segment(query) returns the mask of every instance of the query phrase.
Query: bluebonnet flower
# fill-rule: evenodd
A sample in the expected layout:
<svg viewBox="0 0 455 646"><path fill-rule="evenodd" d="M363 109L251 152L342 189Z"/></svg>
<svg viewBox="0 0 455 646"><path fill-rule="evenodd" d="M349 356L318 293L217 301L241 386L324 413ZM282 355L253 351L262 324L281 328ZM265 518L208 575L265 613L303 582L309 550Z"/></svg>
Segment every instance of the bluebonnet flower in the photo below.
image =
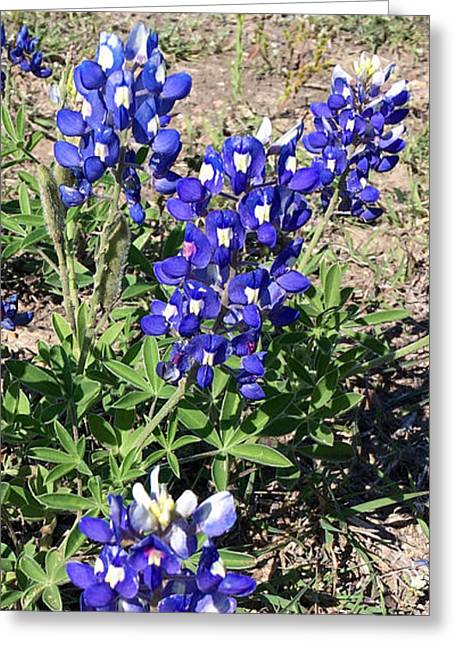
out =
<svg viewBox="0 0 455 646"><path fill-rule="evenodd" d="M235 612L237 604L235 597L249 596L255 589L256 585L253 579L248 576L231 572L226 572L223 561L213 543L209 542L203 546L195 578L190 575L182 577L180 581L172 581L168 583L164 591L163 598L159 603L158 608L160 612L192 612L201 613L205 612L230 614Z"/></svg>
<svg viewBox="0 0 455 646"><path fill-rule="evenodd" d="M167 128L171 119L170 113L176 101L185 98L191 90L191 77L185 73L167 75L164 57L158 46L158 36L141 23L133 27L125 46L117 35L102 31L94 60L83 60L74 70L74 84L82 104L79 110L63 108L57 113L57 126L64 137L79 137L78 145L62 140L54 145L54 157L60 165L73 170L74 186L60 185L61 199L66 207L80 206L93 194L92 186L109 168L113 170L122 188L131 217L137 224L143 224L145 213L141 203L141 182L137 171L139 166L132 140L138 144L148 146L150 151L148 166L150 173L160 185L172 174L171 168L181 149L180 135L175 129Z"/></svg>
<svg viewBox="0 0 455 646"><path fill-rule="evenodd" d="M8 49L8 58L13 65L19 65L22 71L29 72L38 77L43 78L47 78L52 74L52 70L43 66L43 54L38 48L40 39L37 37L32 37L27 26L23 24L17 33L14 46L11 45ZM2 47L4 46L6 38L3 31L2 36Z"/></svg>
<svg viewBox="0 0 455 646"><path fill-rule="evenodd" d="M321 189L322 207L326 209L334 192L332 184L335 178L340 177L338 211L347 212L366 221L374 220L383 212L378 202L381 193L369 183L372 170L380 173L391 171L399 160L398 154L406 146L403 137L405 129L402 123L408 113L407 103L410 97L406 81L398 81L385 91L381 88L388 80L394 68L392 64L383 69L377 56L370 58L363 54L354 67L355 75L351 76L338 65L333 71L331 92L326 102L312 103L311 108L314 119L315 130L303 137L304 146L314 157L310 169L299 170L289 183L290 188L300 189L306 181L307 190Z"/></svg>
<svg viewBox="0 0 455 646"><path fill-rule="evenodd" d="M22 25L18 31L15 38L14 43L8 43L4 25L3 22L0 22L0 56L2 68L0 70L0 95L3 96L5 90L7 79L6 63L9 62L12 67L19 66L22 71L31 73L35 76L41 78L48 78L52 73L51 69L43 65L43 54L38 48L40 39L30 35L27 25ZM4 49L6 54L4 59Z"/></svg>
<svg viewBox="0 0 455 646"><path fill-rule="evenodd" d="M394 167L405 144L403 120L406 116L409 94L406 81L399 81L384 91L381 86L389 80L393 65L382 68L378 59L363 56L351 76L337 65L333 72L330 93L326 102L316 102L311 105L314 129L306 132L301 121L271 145L271 123L265 119L256 135L234 135L227 138L219 152L208 145L197 177L163 176L162 189L168 195L167 210L178 221L186 222L184 243L178 255L158 261L153 268L160 285L177 287L169 302L152 303L151 314L141 319L144 334L171 334L178 337L168 357L157 365L158 376L175 384L192 373L199 388L208 388L212 382L216 365L233 375L243 396L251 401L265 397L264 383L269 336L296 322L300 312L286 302L296 294L304 294L310 287L310 280L300 272L298 265L303 246L301 230L311 219L310 195L317 195L325 211L337 191L337 212L349 212L367 223L381 215L380 193L373 183L372 172L385 173ZM300 167L297 161L300 144L312 158L309 164ZM189 293L189 287L195 280L198 294L206 289L206 298ZM237 361L229 361L232 356L240 357L240 368ZM271 178L268 174L273 165L275 172Z"/></svg>
<svg viewBox="0 0 455 646"><path fill-rule="evenodd" d="M218 492L200 503L192 490L186 490L175 501L169 494L165 485L159 483L159 467L155 467L150 476L149 492L138 482L133 487L133 501L125 508L121 496L108 496L110 508L110 521L87 517L79 522L80 531L103 546L94 566L76 561L67 563L67 572L72 583L82 590L80 601L81 611L149 612L155 608L162 612L234 612L236 604L234 597L250 595L257 586L251 577L226 572L212 540L229 531L236 522L235 503L232 494L226 491ZM187 568L188 559L198 562L195 574ZM181 597L182 584L188 601L183 609ZM202 552L198 552L199 537L203 542Z"/></svg>
<svg viewBox="0 0 455 646"><path fill-rule="evenodd" d="M4 299L0 299L0 327L8 331L14 331L17 326L25 326L29 324L33 318L33 311L25 312L18 312L18 295L12 295Z"/></svg>

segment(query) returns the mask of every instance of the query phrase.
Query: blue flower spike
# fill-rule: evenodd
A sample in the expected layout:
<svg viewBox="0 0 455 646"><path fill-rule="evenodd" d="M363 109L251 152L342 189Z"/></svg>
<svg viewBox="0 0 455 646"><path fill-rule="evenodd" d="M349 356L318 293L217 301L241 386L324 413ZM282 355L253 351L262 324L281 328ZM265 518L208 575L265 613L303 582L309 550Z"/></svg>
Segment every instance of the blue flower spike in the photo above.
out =
<svg viewBox="0 0 455 646"><path fill-rule="evenodd" d="M69 580L81 590L80 605L82 611L140 612L158 611L163 612L235 612L237 598L253 593L256 584L250 576L227 573L212 540L230 531L236 521L235 501L231 493L222 490L199 503L194 491L187 489L175 501L165 485L159 481L160 467L156 466L151 472L148 492L140 482L133 485L133 501L126 507L121 496L109 494L110 521L89 517L81 519L78 527L89 539L103 545L94 565L71 560L66 566ZM186 568L186 560L196 559L197 567L195 573ZM202 540L202 550L197 552Z"/></svg>
<svg viewBox="0 0 455 646"><path fill-rule="evenodd" d="M184 72L167 75L165 59L158 45L158 36L142 23L133 26L125 45L116 33L101 32L94 58L81 61L74 69L74 85L82 101L80 110L63 108L57 112L57 126L64 137L79 138L79 143L62 140L55 143L54 154L56 161L73 172L74 180L71 186L61 185L59 189L62 201L67 208L82 205L94 195L93 186L110 168L120 180L127 207L133 222L142 226L147 216L141 201L141 177L139 170L142 163L149 171L159 193L173 194L177 177L171 169L182 148L179 133L174 129L167 128L172 118L170 113L176 102L185 98L191 90L191 77ZM132 143L148 147L148 160L136 164L136 150ZM28 38L28 31L20 34L18 47L24 48ZM121 146L120 139L127 144Z"/></svg>

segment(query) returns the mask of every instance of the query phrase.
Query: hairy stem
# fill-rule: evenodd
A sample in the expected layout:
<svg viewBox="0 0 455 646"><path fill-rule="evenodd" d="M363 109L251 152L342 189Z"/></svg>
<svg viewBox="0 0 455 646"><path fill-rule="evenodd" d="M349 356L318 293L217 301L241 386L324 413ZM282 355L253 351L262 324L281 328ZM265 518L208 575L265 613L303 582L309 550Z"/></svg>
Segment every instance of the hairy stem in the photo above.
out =
<svg viewBox="0 0 455 646"><path fill-rule="evenodd" d="M94 287L90 301L86 332L82 344L77 373L79 374L83 373L91 345L96 332L95 326L97 313L99 306L99 293L96 287L99 283L104 269L99 258L99 253L100 249L98 249L96 268L94 279ZM112 201L113 205L105 222L101 236L102 240L103 233L109 229L117 217L121 186L117 181Z"/></svg>
<svg viewBox="0 0 455 646"><path fill-rule="evenodd" d="M318 223L318 225L314 231L310 242L307 247L300 263L299 263L304 271L311 258L312 253L319 241L333 213L338 202L339 190L337 187L332 197L325 213Z"/></svg>
<svg viewBox="0 0 455 646"><path fill-rule="evenodd" d="M66 253L69 283L70 298L75 312L77 312L79 305L79 300L77 288L75 268L75 260L74 253L75 255L74 240L74 222L67 222L66 231L63 232L64 242Z"/></svg>
<svg viewBox="0 0 455 646"><path fill-rule="evenodd" d="M161 422L178 404L183 397L184 397L186 384L186 378L182 378L175 392L160 409L154 416L146 426L136 441L134 445L136 449L136 456L147 444L151 436L156 428Z"/></svg>

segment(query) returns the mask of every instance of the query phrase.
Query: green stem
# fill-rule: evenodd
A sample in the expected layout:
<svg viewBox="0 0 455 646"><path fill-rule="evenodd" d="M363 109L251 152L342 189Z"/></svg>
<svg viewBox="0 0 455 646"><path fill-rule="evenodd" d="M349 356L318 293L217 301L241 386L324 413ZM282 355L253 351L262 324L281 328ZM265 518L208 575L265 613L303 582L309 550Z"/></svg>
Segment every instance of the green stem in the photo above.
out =
<svg viewBox="0 0 455 646"><path fill-rule="evenodd" d="M69 284L70 297L74 311L77 312L79 305L75 268L74 247L74 222L71 221L67 223L66 229L63 233L65 249L66 249L66 254Z"/></svg>
<svg viewBox="0 0 455 646"><path fill-rule="evenodd" d="M101 247L99 247L97 256L96 269L94 280L94 287L90 301L86 332L82 344L77 373L79 374L83 373L90 348L96 332L95 326L97 313L99 306L99 290L96 288L100 281L104 268L99 258L99 252ZM118 206L121 188L120 182L116 182L114 194L112 199L113 205L106 220L101 234L100 241L103 241L103 234L110 229L118 214Z"/></svg>
<svg viewBox="0 0 455 646"><path fill-rule="evenodd" d="M370 370L375 369L383 365L394 361L425 347L429 345L429 334L410 344L389 353L383 356L369 361L362 364L358 364L352 368L346 376L352 376L360 373L364 373Z"/></svg>
<svg viewBox="0 0 455 646"><path fill-rule="evenodd" d="M45 252L38 248L34 249L53 270L57 275L58 277L59 273L59 268L55 262L50 258L49 258Z"/></svg>
<svg viewBox="0 0 455 646"><path fill-rule="evenodd" d="M55 248L58 260L59 272L62 288L63 299L65 311L71 327L74 333L76 330L75 314L70 294L68 270L63 246L60 241L55 238L54 239Z"/></svg>
<svg viewBox="0 0 455 646"><path fill-rule="evenodd" d="M320 239L331 217L338 202L339 189L337 187L331 199L327 209L324 215L321 219L313 234L300 263L301 268L305 269L311 257L313 251Z"/></svg>
<svg viewBox="0 0 455 646"><path fill-rule="evenodd" d="M175 392L154 416L146 426L133 445L136 449L136 456L147 444L155 429L161 422L178 404L183 397L184 397L186 384L186 380L184 377L180 382Z"/></svg>

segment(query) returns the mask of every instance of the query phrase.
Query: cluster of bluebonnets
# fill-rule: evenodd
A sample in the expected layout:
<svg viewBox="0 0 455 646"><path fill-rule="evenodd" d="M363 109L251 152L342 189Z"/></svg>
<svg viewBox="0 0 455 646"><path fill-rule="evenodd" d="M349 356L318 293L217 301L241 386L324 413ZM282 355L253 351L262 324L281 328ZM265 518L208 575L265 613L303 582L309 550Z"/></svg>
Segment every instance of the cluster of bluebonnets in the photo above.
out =
<svg viewBox="0 0 455 646"><path fill-rule="evenodd" d="M7 77L7 73L5 69L7 61L11 66L19 66L22 71L31 73L35 76L41 78L47 78L52 74L52 70L43 64L43 54L39 47L40 38L31 36L27 25L22 25L19 29L13 42L9 43L8 42L3 22L0 22L0 29L1 62L2 68L0 71L0 93L3 94L5 88ZM6 58L2 57L5 50Z"/></svg>
<svg viewBox="0 0 455 646"><path fill-rule="evenodd" d="M163 484L159 483L159 467L155 467L150 476L150 492L146 491L142 484L136 483L132 488L133 502L126 506L120 495L109 495L110 521L85 516L79 523L80 532L102 546L94 566L73 560L67 564L67 572L71 581L81 590L80 605L82 611L158 612L234 613L237 605L236 598L247 596L255 590L255 581L249 576L227 571L213 540L230 530L236 521L235 501L231 493L225 491L217 492L199 504L195 494L187 489L174 501Z"/></svg>
<svg viewBox="0 0 455 646"><path fill-rule="evenodd" d="M192 83L191 76L183 72L167 75L165 59L158 45L158 35L150 30L142 23L138 23L132 30L125 44L116 34L102 32L94 60L85 60L74 68L74 84L81 102L80 111L62 107L57 114L57 126L64 137L78 137L78 145L62 139L54 145L55 158L60 165L71 170L74 177L74 185L60 185L61 199L66 207L80 206L93 194L93 184L103 176L107 169L112 169L123 190L131 218L141 225L146 217L141 201L141 183L138 173L137 152L131 143L149 147L151 152L148 167L153 178L166 182L172 175L171 167L177 158L182 147L179 131L168 127L175 103L189 94Z"/></svg>
<svg viewBox="0 0 455 646"><path fill-rule="evenodd" d="M207 145L198 176L186 175L174 165L182 147L179 131L168 127L176 101L185 98L191 90L191 77L183 72L168 75L156 34L140 23L133 28L125 44L114 34L102 33L94 60L85 60L74 69L74 84L81 102L80 111L61 105L56 122L63 137L53 148L57 162L72 172L73 182L58 187L65 207L80 206L94 195L93 185L111 168L119 190L123 190L132 220L141 225L146 217L141 201L141 178L138 171L144 162L143 146L151 152L146 164L155 191L167 196L166 210L182 227L183 242L177 254L155 262L154 272L165 300L154 300L140 327L147 336L171 335L175 341L156 368L159 377L175 385L194 380L201 389L211 387L218 366L234 376L241 395L251 401L266 397L265 361L271 340L299 318L299 310L288 301L312 287L302 270L303 228L311 218L315 205L325 216L346 213L366 222L373 221L382 213L379 190L374 186L374 174L393 170L405 145L403 121L408 113L409 92L406 80L388 84L394 65L382 68L378 57L361 57L352 75L336 65L327 101L312 103L313 127L307 132L302 121L271 145L271 124L266 118L256 134L229 135L219 150ZM146 611L235 612L235 597L249 595L256 587L251 577L226 572L213 541L233 526L236 516L232 494L220 491L199 505L193 492L187 490L175 502L158 482L158 468L152 472L150 495L137 483L133 488L133 502L126 507L120 495L109 495L110 520L83 518L79 529L91 539L103 545L94 567L77 561L68 564L69 579L81 589L82 610ZM77 143L66 140L77 136Z"/></svg>
<svg viewBox="0 0 455 646"><path fill-rule="evenodd" d="M330 207L338 212L348 212L364 221L372 221L381 214L379 190L370 183L372 171L383 173L394 167L404 146L402 122L408 111L405 105L410 97L406 81L399 81L383 92L394 65L382 69L379 59L362 57L352 77L339 66L334 69L329 97L326 102L313 103L314 127L307 135L301 122L275 143L266 148L270 136L266 121L257 136L237 135L227 137L220 152L208 145L198 177L177 177L168 187L167 211L178 221L186 223L182 248L177 255L157 262L153 269L161 285L175 287L168 301L153 300L149 313L141 322L143 333L150 335L170 334L177 338L168 358L157 365L159 377L176 384L192 370L199 388L208 388L214 379L214 366L222 365L235 376L241 393L247 399L256 400L266 397L261 382L265 373L264 361L268 342L275 333L295 322L299 315L298 310L286 304L289 297L307 291L311 283L297 268L304 241L299 232L312 216L308 198L311 194L320 196L322 212ZM311 163L298 168L299 143L311 155ZM226 363L235 354L241 363L234 368Z"/></svg>

